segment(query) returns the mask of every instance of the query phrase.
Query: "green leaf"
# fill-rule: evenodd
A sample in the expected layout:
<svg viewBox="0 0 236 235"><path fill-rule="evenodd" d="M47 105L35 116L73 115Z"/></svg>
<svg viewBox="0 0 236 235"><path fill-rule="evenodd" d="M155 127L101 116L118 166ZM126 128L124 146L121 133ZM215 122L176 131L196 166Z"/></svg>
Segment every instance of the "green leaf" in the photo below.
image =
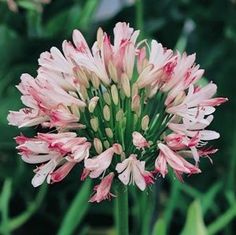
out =
<svg viewBox="0 0 236 235"><path fill-rule="evenodd" d="M1 224L1 234L6 235L10 235L9 218L9 203L11 195L12 187L12 180L10 179L6 179L3 185L2 191L0 199L0 210L2 219Z"/></svg>
<svg viewBox="0 0 236 235"><path fill-rule="evenodd" d="M94 19L90 16L92 16L99 2L100 1L94 0L88 0L84 6L82 10L81 18L79 24L82 29L85 29L90 26L88 25L90 24L92 19Z"/></svg>
<svg viewBox="0 0 236 235"><path fill-rule="evenodd" d="M181 235L208 235L207 230L205 225L203 219L201 208L199 201L194 201L190 206L188 210L187 217L184 228L181 233Z"/></svg>
<svg viewBox="0 0 236 235"><path fill-rule="evenodd" d="M91 192L91 180L87 180L77 194L74 199L65 215L64 219L58 233L56 234L61 235L69 235L73 234L73 233L76 228L80 223L85 215L89 207L88 199Z"/></svg>
<svg viewBox="0 0 236 235"><path fill-rule="evenodd" d="M153 235L165 235L167 234L166 223L163 218L159 218L156 222L154 226L154 228L152 234Z"/></svg>
<svg viewBox="0 0 236 235"><path fill-rule="evenodd" d="M219 193L222 188L222 182L218 182L212 186L208 191L209 192L205 193L201 200L202 210L203 214L205 214L210 208L213 209L215 208L215 204L214 200L217 194L218 193Z"/></svg>
<svg viewBox="0 0 236 235"><path fill-rule="evenodd" d="M179 201L180 195L180 183L176 180L172 178L174 177L169 176L169 179L171 183L171 193L169 198L167 204L164 214L164 218L167 225L167 227L168 227L171 221L174 211L178 205L177 204L176 202Z"/></svg>
<svg viewBox="0 0 236 235"><path fill-rule="evenodd" d="M207 229L208 229L208 235L211 235L218 234L218 232L224 229L236 216L236 201L231 205L226 212L225 212L220 216L213 222L209 225Z"/></svg>

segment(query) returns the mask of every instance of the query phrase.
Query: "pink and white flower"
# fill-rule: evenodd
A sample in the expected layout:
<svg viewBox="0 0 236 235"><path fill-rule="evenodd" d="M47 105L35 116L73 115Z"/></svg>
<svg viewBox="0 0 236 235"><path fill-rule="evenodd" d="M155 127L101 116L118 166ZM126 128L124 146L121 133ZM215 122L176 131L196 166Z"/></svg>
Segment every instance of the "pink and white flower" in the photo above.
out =
<svg viewBox="0 0 236 235"><path fill-rule="evenodd" d="M131 184L136 184L140 190L144 191L147 185L153 182L151 173L145 170L145 161L140 161L137 159L137 155L133 154L131 154L128 158L121 162L116 165L116 170L119 174L120 173L118 177L122 183L126 185Z"/></svg>
<svg viewBox="0 0 236 235"><path fill-rule="evenodd" d="M145 149L143 148L148 147L150 146L146 139L138 132L133 132L132 136L133 138L133 142L134 146L135 146L139 149Z"/></svg>
<svg viewBox="0 0 236 235"><path fill-rule="evenodd" d="M39 133L37 137L33 138L29 138L22 136L16 137L16 142L19 144L17 148L21 154L22 160L28 163L33 164L38 164L45 163L36 168L34 178L32 179L32 183L34 187L40 186L47 177L47 183L54 182L58 182L62 180L71 170L75 165L83 160L88 157L91 144L86 142L86 138L82 138L76 137L76 134L69 132L70 133L52 134L45 134ZM58 170L56 168L59 166Z"/></svg>
<svg viewBox="0 0 236 235"><path fill-rule="evenodd" d="M100 184L95 186L93 190L97 192L90 198L89 202L95 202L99 203L104 200L108 199L112 199L110 198L116 196L109 192L110 191L112 184L113 179L115 175L114 175L113 171L103 178Z"/></svg>
<svg viewBox="0 0 236 235"><path fill-rule="evenodd" d="M99 155L93 158L89 158L85 160L85 168L89 170L90 170L90 172L89 176L92 178L96 178L100 176L110 165L112 161L113 156L116 152L116 154L120 154L120 148L121 148L119 144L114 144L113 146L109 148Z"/></svg>
<svg viewBox="0 0 236 235"><path fill-rule="evenodd" d="M199 168L195 166L188 162L176 152L172 151L169 147L161 143L159 143L158 146L160 150L160 152L157 158L155 163L155 167L156 171L160 173L162 175L163 179L168 172L168 171L167 165L169 165L173 170L179 174L185 173L190 174L194 174L199 173L201 172Z"/></svg>
<svg viewBox="0 0 236 235"><path fill-rule="evenodd" d="M167 107L167 112L170 113L183 117L185 119L189 120L193 122L207 123L205 116L212 114L215 110L216 109L212 106L217 106L227 101L227 98L225 98L211 99L214 94L216 93L216 89L217 89L216 85L212 83L211 83L196 91L194 91L194 86L190 85L188 93L184 100L183 100L181 104L174 106Z"/></svg>

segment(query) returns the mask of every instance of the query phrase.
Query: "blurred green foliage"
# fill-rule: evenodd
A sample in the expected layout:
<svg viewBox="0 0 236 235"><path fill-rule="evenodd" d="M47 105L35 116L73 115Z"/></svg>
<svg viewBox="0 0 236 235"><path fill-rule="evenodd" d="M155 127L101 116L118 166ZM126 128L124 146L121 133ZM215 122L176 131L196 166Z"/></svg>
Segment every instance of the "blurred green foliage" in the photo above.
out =
<svg viewBox="0 0 236 235"><path fill-rule="evenodd" d="M104 3L98 0L55 0L45 6L42 12L28 4L20 4L18 13L10 12L5 1L0 2L0 119L0 179L1 183L0 206L1 221L0 226L0 234L7 235L11 234L22 235L28 234L49 235L55 234L64 235L74 234L109 235L115 234L113 228L113 202L89 205L86 203L90 193L91 186L90 182L81 185L79 178L81 169L75 169L69 177L59 184L48 187L44 185L39 189L32 188L30 181L33 174L32 167L21 162L15 150L14 136L18 135L19 129L8 126L6 118L8 110L16 110L21 107L20 96L15 87L19 82L20 75L25 72L35 75L37 67L37 59L40 53L54 46L61 47L61 42L65 39L70 39L73 28L79 28L85 35L90 44L95 38L97 26L100 26L110 33L116 21L125 21L142 30L142 37L154 38L170 48L177 48L181 51L185 50L189 53L197 52L197 62L206 70L205 76L208 80L212 80L218 84L218 95L228 97L230 101L218 109L212 127L221 133L221 139L214 143L220 150L214 157L213 166L206 158L201 161L202 174L185 179L185 183L181 184L171 177L165 180L160 179L156 185L152 187L151 192L143 195L131 188L131 207L130 221L133 235L165 235L169 234L194 235L211 235L215 234L234 235L236 227L236 204L235 191L236 169L236 100L235 96L236 82L235 78L236 62L236 2L228 0L201 0L197 1L183 0L138 0L129 5L123 4L127 1L111 0L112 4ZM116 5L115 1L119 5L112 15L107 13L112 11L111 7ZM38 130L27 131L31 135Z"/></svg>

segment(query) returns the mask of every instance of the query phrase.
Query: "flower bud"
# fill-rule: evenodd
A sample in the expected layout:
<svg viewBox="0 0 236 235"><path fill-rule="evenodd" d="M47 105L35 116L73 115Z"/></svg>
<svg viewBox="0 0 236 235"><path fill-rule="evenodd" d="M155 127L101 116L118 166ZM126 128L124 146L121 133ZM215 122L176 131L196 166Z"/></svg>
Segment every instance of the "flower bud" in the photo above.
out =
<svg viewBox="0 0 236 235"><path fill-rule="evenodd" d="M130 97L130 92L131 94L130 88L130 84L129 79L127 75L128 74L123 73L121 76L121 85L125 95L128 97Z"/></svg>
<svg viewBox="0 0 236 235"><path fill-rule="evenodd" d="M71 107L71 111L77 118L78 116L78 122L80 119L80 112L79 108L76 104L72 104Z"/></svg>
<svg viewBox="0 0 236 235"><path fill-rule="evenodd" d="M99 99L100 98L96 96L92 98L89 102L88 108L90 113L93 113L96 107L97 103Z"/></svg>
<svg viewBox="0 0 236 235"><path fill-rule="evenodd" d="M113 149L116 154L120 155L123 151L122 146L119 144L113 144Z"/></svg>
<svg viewBox="0 0 236 235"><path fill-rule="evenodd" d="M105 128L106 135L110 138L113 138L113 130L112 132L111 128Z"/></svg>
<svg viewBox="0 0 236 235"><path fill-rule="evenodd" d="M96 74L94 73L92 73L92 75L90 79L94 88L97 89L99 88L100 84L100 80Z"/></svg>
<svg viewBox="0 0 236 235"><path fill-rule="evenodd" d="M74 69L73 69L77 79L79 80L79 83L87 88L89 87L89 83L86 73L83 71L84 70L78 67L74 67Z"/></svg>
<svg viewBox="0 0 236 235"><path fill-rule="evenodd" d="M108 142L107 140L103 142L105 148L108 149L110 146L109 140Z"/></svg>
<svg viewBox="0 0 236 235"><path fill-rule="evenodd" d="M148 84L149 79L146 79L150 77L151 71L152 71L154 66L153 64L150 64L146 66L140 74L137 80L137 85L138 83L139 88L142 88L150 84Z"/></svg>
<svg viewBox="0 0 236 235"><path fill-rule="evenodd" d="M104 92L103 95L104 101L105 101L107 105L111 105L111 98L108 92Z"/></svg>
<svg viewBox="0 0 236 235"><path fill-rule="evenodd" d="M149 121L149 117L150 116L146 115L142 118L142 120L141 124L142 130L146 131L148 129Z"/></svg>
<svg viewBox="0 0 236 235"><path fill-rule="evenodd" d="M121 109L117 112L116 117L116 121L118 121L118 122L122 120L124 116L124 114L123 109Z"/></svg>
<svg viewBox="0 0 236 235"><path fill-rule="evenodd" d="M98 129L98 119L99 118L95 117L91 119L90 120L90 124L92 128L96 133Z"/></svg>
<svg viewBox="0 0 236 235"><path fill-rule="evenodd" d="M97 30L97 42L98 48L100 48L101 49L103 41L103 32L102 28L98 27L100 28Z"/></svg>
<svg viewBox="0 0 236 235"><path fill-rule="evenodd" d="M116 85L113 84L111 87L111 91L112 99L114 104L117 105L119 101L118 91Z"/></svg>
<svg viewBox="0 0 236 235"><path fill-rule="evenodd" d="M81 85L80 88L80 93L82 97L84 100L88 99L88 96L86 87Z"/></svg>
<svg viewBox="0 0 236 235"><path fill-rule="evenodd" d="M140 108L140 96L138 95L136 95L132 97L132 101L131 106L132 111L136 112L137 114Z"/></svg>
<svg viewBox="0 0 236 235"><path fill-rule="evenodd" d="M108 105L105 105L103 109L103 114L104 118L106 121L110 121L110 110Z"/></svg>
<svg viewBox="0 0 236 235"><path fill-rule="evenodd" d="M175 99L174 98L173 106L177 106L178 105L183 101L186 96L185 92L184 91L180 91L182 92L179 92Z"/></svg>
<svg viewBox="0 0 236 235"><path fill-rule="evenodd" d="M99 154L103 152L103 148L101 140L97 138L94 138L93 145L94 143L94 147L97 153Z"/></svg>
<svg viewBox="0 0 236 235"><path fill-rule="evenodd" d="M118 79L118 77L116 68L111 61L110 62L109 60L108 67L109 74L112 80L116 83L117 83Z"/></svg>
<svg viewBox="0 0 236 235"><path fill-rule="evenodd" d="M124 60L125 58L125 64L124 62L125 70L130 81L132 78L133 72L135 60L135 51L136 49L134 45L132 44L128 44L126 50Z"/></svg>
<svg viewBox="0 0 236 235"><path fill-rule="evenodd" d="M139 92L138 86L135 82L132 87L132 96L138 95L138 90Z"/></svg>

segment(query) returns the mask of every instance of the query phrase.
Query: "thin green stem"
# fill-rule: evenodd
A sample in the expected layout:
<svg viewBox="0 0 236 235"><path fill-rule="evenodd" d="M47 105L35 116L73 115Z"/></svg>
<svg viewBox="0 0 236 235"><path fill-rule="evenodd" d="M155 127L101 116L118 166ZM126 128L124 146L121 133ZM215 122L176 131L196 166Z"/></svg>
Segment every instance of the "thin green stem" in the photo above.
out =
<svg viewBox="0 0 236 235"><path fill-rule="evenodd" d="M143 31L143 4L142 0L136 0L135 9L136 7L136 26L140 31L140 36L142 39L143 34L142 36L141 34Z"/></svg>
<svg viewBox="0 0 236 235"><path fill-rule="evenodd" d="M0 199L0 211L2 218L1 226L2 228L2 233L0 234L6 235L10 235L9 220L9 203L11 195L12 184L12 180L10 179L6 179L4 183Z"/></svg>
<svg viewBox="0 0 236 235"><path fill-rule="evenodd" d="M116 230L116 234L119 235L129 235L129 223L128 219L129 215L128 204L128 191L127 187L122 184L119 184L117 187L116 193L117 197L115 201L115 212Z"/></svg>

